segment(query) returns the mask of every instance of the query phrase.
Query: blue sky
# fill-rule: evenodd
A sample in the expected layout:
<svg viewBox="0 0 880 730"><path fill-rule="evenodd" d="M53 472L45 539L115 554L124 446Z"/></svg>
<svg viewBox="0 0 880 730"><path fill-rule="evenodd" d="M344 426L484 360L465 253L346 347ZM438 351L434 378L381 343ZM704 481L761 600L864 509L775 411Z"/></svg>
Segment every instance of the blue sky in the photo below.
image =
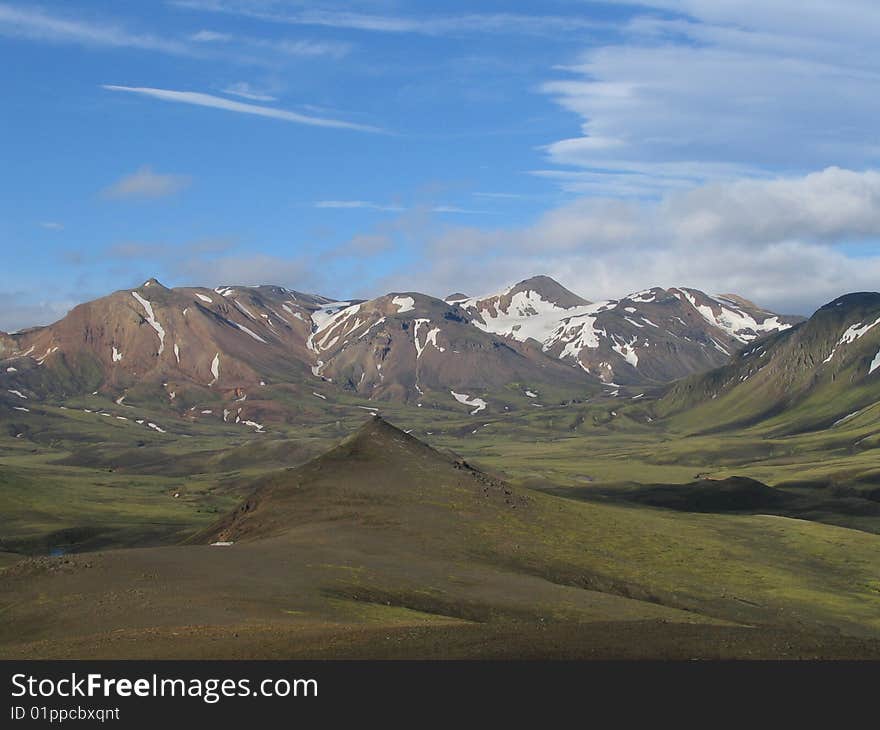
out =
<svg viewBox="0 0 880 730"><path fill-rule="evenodd" d="M869 2L687 0L410 3L382 0L307 3L289 0L0 1L1 110L0 234L7 262L0 274L0 330L55 320L72 304L157 276L166 284L276 283L342 298L372 296L391 290L479 293L535 273L548 273L590 299L621 295L648 285L687 285L748 295L769 306L805 312L844 291L875 288L880 270L880 133L880 63L871 29L880 25L880 11Z"/></svg>

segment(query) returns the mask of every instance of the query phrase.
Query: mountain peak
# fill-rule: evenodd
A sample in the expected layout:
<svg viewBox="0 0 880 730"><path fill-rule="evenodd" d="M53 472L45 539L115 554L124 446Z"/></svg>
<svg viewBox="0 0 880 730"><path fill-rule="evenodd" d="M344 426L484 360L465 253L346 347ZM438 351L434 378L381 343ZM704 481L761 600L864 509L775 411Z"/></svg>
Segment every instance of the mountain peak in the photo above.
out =
<svg viewBox="0 0 880 730"><path fill-rule="evenodd" d="M508 290L507 294L511 296L521 292L533 292L537 294L544 300L566 309L578 306L590 305L589 301L572 292L547 275L537 275L521 281Z"/></svg>
<svg viewBox="0 0 880 730"><path fill-rule="evenodd" d="M358 430L342 442L341 447L350 450L362 451L366 448L370 451L383 451L391 447L415 448L436 453L431 447L390 423L378 414L373 414Z"/></svg>
<svg viewBox="0 0 880 730"><path fill-rule="evenodd" d="M728 301L739 307L752 310L762 309L752 301L734 293L722 293L715 296L716 299Z"/></svg>

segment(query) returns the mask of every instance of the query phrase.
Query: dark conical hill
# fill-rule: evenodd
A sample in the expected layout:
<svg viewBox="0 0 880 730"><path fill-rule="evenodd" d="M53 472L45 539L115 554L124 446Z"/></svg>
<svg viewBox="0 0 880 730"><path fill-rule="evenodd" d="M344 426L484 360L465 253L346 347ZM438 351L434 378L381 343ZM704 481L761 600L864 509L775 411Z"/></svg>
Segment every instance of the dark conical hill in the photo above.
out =
<svg viewBox="0 0 880 730"><path fill-rule="evenodd" d="M474 514L488 509L492 518L497 511L524 508L528 501L503 482L472 468L465 462L439 452L379 417L372 417L368 422L330 451L302 466L265 479L238 508L196 538L200 542L252 540L281 535L299 526L337 520L348 523L420 526L424 534L441 530L443 524L453 531L462 511Z"/></svg>

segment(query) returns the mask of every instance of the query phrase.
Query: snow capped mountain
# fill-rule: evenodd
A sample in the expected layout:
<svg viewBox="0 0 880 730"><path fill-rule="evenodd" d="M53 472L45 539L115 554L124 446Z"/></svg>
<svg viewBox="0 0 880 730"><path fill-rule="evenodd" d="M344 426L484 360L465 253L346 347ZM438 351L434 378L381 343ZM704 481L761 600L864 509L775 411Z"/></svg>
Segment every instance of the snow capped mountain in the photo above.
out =
<svg viewBox="0 0 880 730"><path fill-rule="evenodd" d="M430 391L482 391L502 388L511 381L541 382L554 372L560 381L576 387L577 379L562 363L548 362L537 346L514 342L508 343L493 334L482 331L469 314L456 306L421 293L395 293L360 303L333 303L313 314L313 331L307 343L315 358L314 374L364 396L379 399L416 400Z"/></svg>
<svg viewBox="0 0 880 730"><path fill-rule="evenodd" d="M481 297L466 298L456 295L445 301L456 304L471 314L473 324L484 331L510 337L522 342L532 339L542 343L555 330L562 319L578 313L588 307L590 303L566 289L549 277L537 276L518 283L501 292Z"/></svg>
<svg viewBox="0 0 880 730"><path fill-rule="evenodd" d="M731 295L711 297L695 289L681 288L666 289L654 288L630 294L621 299L590 303L565 289L548 277L534 277L493 295L450 300L472 314L474 325L485 331L522 341L536 340L547 354L563 360L576 362L588 373L607 383L663 382L723 364L742 345L767 334L785 329L800 319L772 314L741 298Z"/></svg>
<svg viewBox="0 0 880 730"><path fill-rule="evenodd" d="M282 388L286 398L300 398L314 408L334 392L364 398L457 408L475 414L505 407L540 406L538 395L561 402L585 397L606 385L661 383L723 364L747 342L787 327L794 321L765 311L732 295L712 298L694 289L651 289L616 300L590 303L547 277L535 277L483 298L454 295L445 301L415 292L395 292L366 301L341 301L273 286L240 286L167 288L154 279L77 307L53 325L0 336L0 393L19 409L19 401L99 392L111 397L157 401L187 417L215 417L231 423L260 425L263 418L282 417L285 406L266 388Z"/></svg>

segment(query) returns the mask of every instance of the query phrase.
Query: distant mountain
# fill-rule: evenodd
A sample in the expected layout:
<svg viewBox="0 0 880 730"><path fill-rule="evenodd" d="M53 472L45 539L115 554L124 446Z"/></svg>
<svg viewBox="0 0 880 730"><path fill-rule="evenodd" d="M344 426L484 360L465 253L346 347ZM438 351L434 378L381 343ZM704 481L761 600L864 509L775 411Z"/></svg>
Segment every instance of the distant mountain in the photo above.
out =
<svg viewBox="0 0 880 730"><path fill-rule="evenodd" d="M22 409L21 400L63 397L97 391L118 400L150 402L194 418L201 414L258 425L261 418L286 418L292 403L306 401L312 409L331 392L363 399L448 407L474 414L589 397L605 386L656 384L721 365L746 342L788 327L797 320L769 313L735 296L712 298L693 289L651 289L616 300L592 303L541 275L482 298L454 295L445 301L415 292L392 293L366 301L341 301L273 286L243 286L166 288L156 280L78 306L58 323L10 335L0 334L0 400Z"/></svg>
<svg viewBox="0 0 880 730"><path fill-rule="evenodd" d="M843 296L822 307L807 321L742 350L724 367L677 382L659 404L662 415L685 413L688 422L701 425L708 430L767 422L785 431L807 430L834 426L855 418L878 417L867 412L880 402L880 293L856 293Z"/></svg>
<svg viewBox="0 0 880 730"><path fill-rule="evenodd" d="M653 288L614 300L591 303L572 293L551 279L542 276L526 280L493 295L454 301L470 313L476 327L520 341L535 340L552 357L576 363L586 372L609 384L662 383L724 364L743 345L767 334L786 329L803 318L777 315L735 295L711 297L697 290L686 288L669 289Z"/></svg>
<svg viewBox="0 0 880 730"><path fill-rule="evenodd" d="M466 310L422 294L411 292L386 295L366 302L329 304L312 313L313 332L306 343L316 358L313 373L359 395L379 399L417 401L426 393L439 391L446 397L457 392L461 403L479 410L485 391L501 391L510 383L570 385L574 392L583 387L584 379L560 362L549 359L535 345L502 338L483 331Z"/></svg>

